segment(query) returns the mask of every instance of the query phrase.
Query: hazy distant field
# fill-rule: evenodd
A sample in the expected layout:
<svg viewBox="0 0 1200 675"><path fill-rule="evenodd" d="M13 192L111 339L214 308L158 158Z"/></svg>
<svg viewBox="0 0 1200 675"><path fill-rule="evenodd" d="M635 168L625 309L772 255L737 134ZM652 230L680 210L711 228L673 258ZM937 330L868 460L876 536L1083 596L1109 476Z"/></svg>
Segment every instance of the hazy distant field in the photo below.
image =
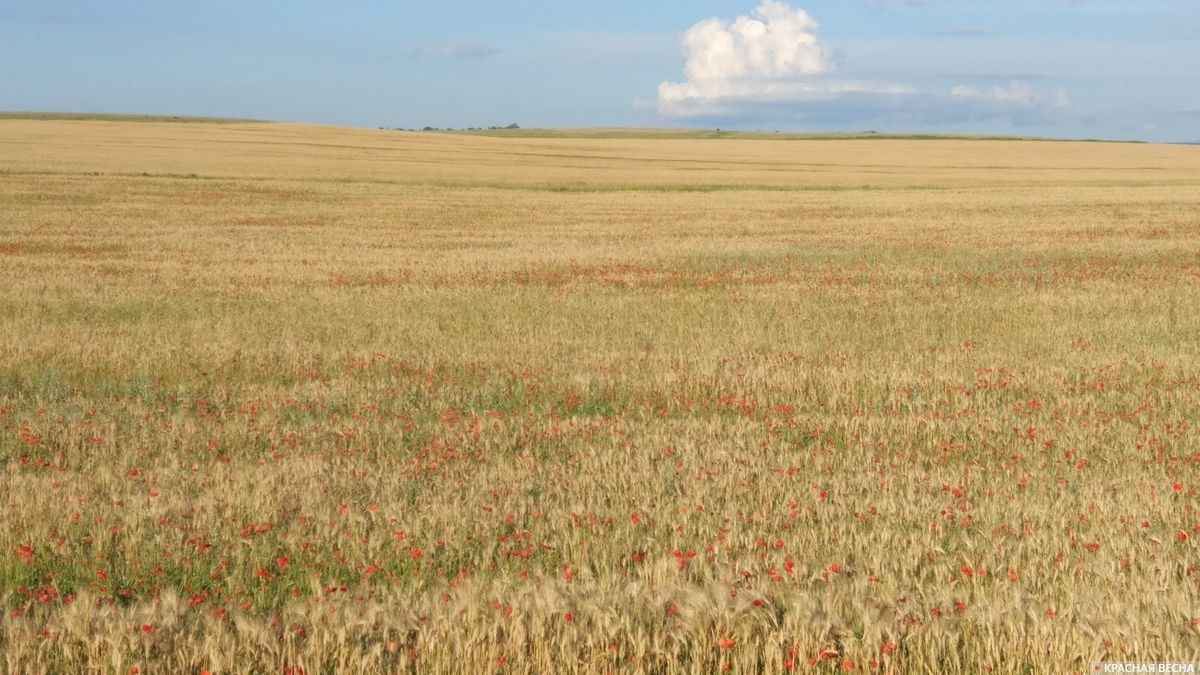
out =
<svg viewBox="0 0 1200 675"><path fill-rule="evenodd" d="M497 138L282 125L3 119L0 134L0 669L12 672L612 672L1084 672L1091 660L1200 660L1200 147L1008 141Z"/></svg>

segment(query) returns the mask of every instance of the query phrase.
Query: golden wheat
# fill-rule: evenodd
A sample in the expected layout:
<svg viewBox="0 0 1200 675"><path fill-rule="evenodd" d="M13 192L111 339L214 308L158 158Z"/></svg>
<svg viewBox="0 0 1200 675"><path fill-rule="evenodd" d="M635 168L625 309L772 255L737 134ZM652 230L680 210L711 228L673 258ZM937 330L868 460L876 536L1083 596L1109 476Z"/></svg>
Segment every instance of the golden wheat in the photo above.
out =
<svg viewBox="0 0 1200 675"><path fill-rule="evenodd" d="M0 132L0 536L0 666L12 672L786 672L1082 672L1093 659L1200 661L1200 470L1200 155L1194 147L970 140L759 140L644 138L499 138L286 125L1 119Z"/></svg>

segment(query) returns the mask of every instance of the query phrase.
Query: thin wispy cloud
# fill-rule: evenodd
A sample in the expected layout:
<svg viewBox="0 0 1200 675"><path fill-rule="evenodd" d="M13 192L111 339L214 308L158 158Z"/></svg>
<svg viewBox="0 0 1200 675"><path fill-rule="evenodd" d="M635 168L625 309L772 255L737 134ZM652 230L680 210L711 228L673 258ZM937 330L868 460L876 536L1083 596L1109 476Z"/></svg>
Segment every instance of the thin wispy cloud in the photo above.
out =
<svg viewBox="0 0 1200 675"><path fill-rule="evenodd" d="M985 91L972 86L962 85L955 86L951 91L951 95L958 98L971 99L990 102L1003 106L1029 108L1041 105L1048 105L1054 108L1065 108L1070 106L1070 98L1065 88L1059 87L1047 97L1039 93L1028 83L1023 81L1014 81L1004 86L997 85Z"/></svg>
<svg viewBox="0 0 1200 675"><path fill-rule="evenodd" d="M503 49L493 45L469 43L447 43L413 48L406 51L406 55L440 59L455 60L474 60L485 59L503 53Z"/></svg>
<svg viewBox="0 0 1200 675"><path fill-rule="evenodd" d="M25 23L43 24L51 26L70 26L86 24L88 20L81 14L69 11L10 11L0 10L0 20Z"/></svg>
<svg viewBox="0 0 1200 675"><path fill-rule="evenodd" d="M867 0L866 4L869 8L879 10L895 8L906 8L921 7L927 4L925 0Z"/></svg>
<svg viewBox="0 0 1200 675"><path fill-rule="evenodd" d="M955 28L935 31L928 34L933 37L988 37L994 34L992 30L981 28L965 27L963 28Z"/></svg>

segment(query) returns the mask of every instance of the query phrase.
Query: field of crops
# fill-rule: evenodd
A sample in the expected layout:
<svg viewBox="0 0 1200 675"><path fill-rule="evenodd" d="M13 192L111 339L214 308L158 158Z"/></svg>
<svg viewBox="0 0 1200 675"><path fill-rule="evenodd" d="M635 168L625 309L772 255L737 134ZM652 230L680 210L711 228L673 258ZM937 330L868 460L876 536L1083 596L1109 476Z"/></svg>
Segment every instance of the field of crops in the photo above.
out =
<svg viewBox="0 0 1200 675"><path fill-rule="evenodd" d="M1092 660L1200 660L1200 147L966 140L776 140L677 138L502 138L273 124L1 119L0 144L0 669L8 672L219 673L422 672L1084 672Z"/></svg>

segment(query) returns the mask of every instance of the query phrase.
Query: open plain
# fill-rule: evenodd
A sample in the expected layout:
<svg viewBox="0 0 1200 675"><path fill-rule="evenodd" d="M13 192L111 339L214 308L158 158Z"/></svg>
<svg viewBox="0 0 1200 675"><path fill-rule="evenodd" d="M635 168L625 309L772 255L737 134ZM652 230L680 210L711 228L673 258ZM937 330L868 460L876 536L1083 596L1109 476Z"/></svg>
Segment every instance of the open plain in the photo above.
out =
<svg viewBox="0 0 1200 675"><path fill-rule="evenodd" d="M278 124L59 119L1 119L0 140L0 668L10 672L904 672L1084 672L1096 660L1200 660L1200 147L986 140L674 138L667 134L509 138Z"/></svg>

